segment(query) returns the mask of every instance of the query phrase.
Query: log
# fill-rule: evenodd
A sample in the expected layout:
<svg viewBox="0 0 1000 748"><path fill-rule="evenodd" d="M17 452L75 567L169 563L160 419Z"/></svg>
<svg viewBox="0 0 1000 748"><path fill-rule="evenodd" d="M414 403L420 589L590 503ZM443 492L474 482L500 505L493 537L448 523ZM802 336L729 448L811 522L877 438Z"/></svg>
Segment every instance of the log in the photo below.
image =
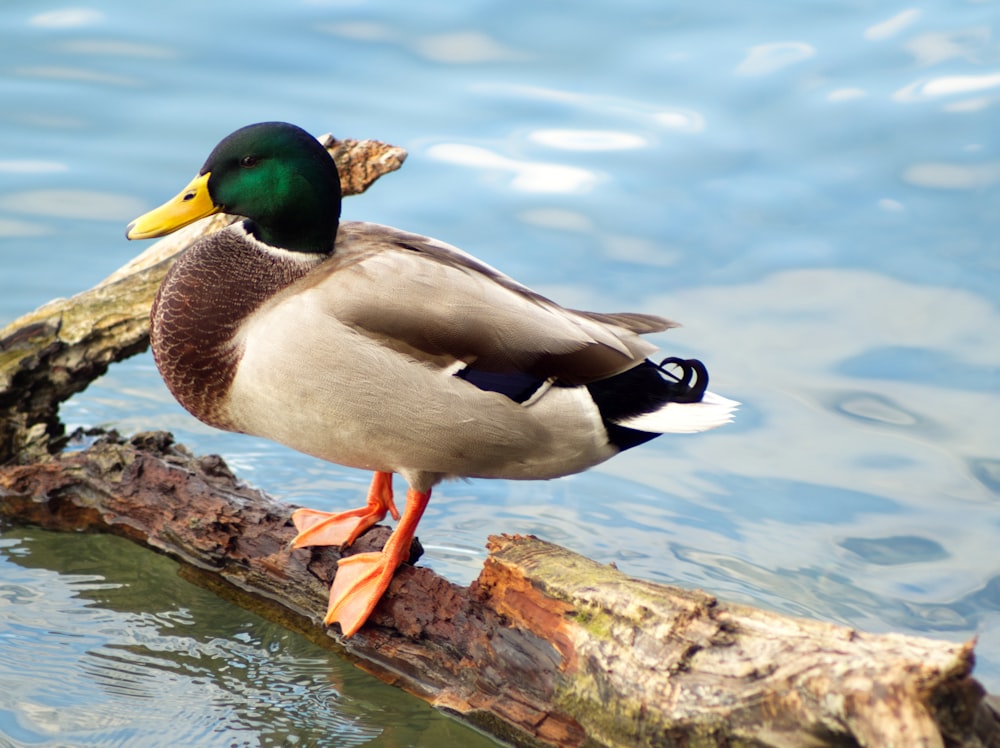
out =
<svg viewBox="0 0 1000 748"><path fill-rule="evenodd" d="M533 537L490 537L490 554L476 582L462 588L419 566L402 566L365 628L348 640L321 624L340 553L327 547L289 551L291 508L238 481L219 456L196 457L163 433L77 435L88 447L60 452L65 440L57 406L118 361L146 347L149 303L173 255L230 219L218 217L166 238L91 291L51 303L0 330L0 517L54 529L113 532L178 559L187 575L243 605L342 652L370 672L516 745L593 746L1000 746L1000 718L972 675L973 646L898 635L877 635L721 602L709 594L640 581ZM363 190L380 174L399 168L406 153L379 143L329 140L328 144L341 169L346 195ZM357 541L347 554L379 549L390 531L377 526Z"/></svg>
<svg viewBox="0 0 1000 748"><path fill-rule="evenodd" d="M421 567L402 566L368 624L350 640L321 625L340 552L335 548L288 549L295 532L288 518L293 509L238 481L218 456L196 457L160 432L139 434L128 440L106 433L84 450L61 453L47 462L0 467L0 515L61 531L106 531L127 537L187 564L201 581L242 605L342 651L369 672L516 745L585 746L819 746L924 747L1000 745L1000 721L972 676L973 646L893 634L878 635L722 602L706 593L642 581L533 537L490 537L488 558L476 582L462 588ZM379 549L389 530L378 526L364 535L345 555Z"/></svg>

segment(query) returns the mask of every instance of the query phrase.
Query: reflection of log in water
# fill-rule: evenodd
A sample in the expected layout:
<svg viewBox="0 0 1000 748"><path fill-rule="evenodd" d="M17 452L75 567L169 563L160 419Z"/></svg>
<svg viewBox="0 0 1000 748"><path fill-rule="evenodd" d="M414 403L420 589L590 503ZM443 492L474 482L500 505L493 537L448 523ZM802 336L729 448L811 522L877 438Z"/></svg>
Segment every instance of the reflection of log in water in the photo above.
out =
<svg viewBox="0 0 1000 748"><path fill-rule="evenodd" d="M346 642L320 626L338 555L334 549L288 550L290 509L239 483L218 457L194 457L159 432L126 440L104 435L83 451L49 454L61 434L57 405L116 362L145 347L149 303L170 257L223 218L169 237L97 288L66 301L53 302L0 331L0 477L0 511L6 518L64 530L90 529L123 535L181 560L202 583L319 641L343 648L363 668L514 743L564 745L963 746L1000 745L1000 721L971 675L972 646L894 635L874 635L718 602L708 594L641 582L535 538L493 537L485 567L471 587L458 587L424 568L402 567L366 628ZM347 143L334 147L349 193L359 192L380 174L398 168L405 154L377 143ZM375 527L349 553L377 549L389 532Z"/></svg>

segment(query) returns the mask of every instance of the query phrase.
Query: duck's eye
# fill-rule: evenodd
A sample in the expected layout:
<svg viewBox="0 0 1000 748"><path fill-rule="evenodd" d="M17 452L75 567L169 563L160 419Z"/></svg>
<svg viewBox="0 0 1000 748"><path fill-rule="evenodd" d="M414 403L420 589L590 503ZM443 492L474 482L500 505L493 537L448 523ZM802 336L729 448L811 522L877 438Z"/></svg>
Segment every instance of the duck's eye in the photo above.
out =
<svg viewBox="0 0 1000 748"><path fill-rule="evenodd" d="M258 162L258 158L256 156L248 155L241 158L240 162L240 166L246 168L251 168L255 166Z"/></svg>

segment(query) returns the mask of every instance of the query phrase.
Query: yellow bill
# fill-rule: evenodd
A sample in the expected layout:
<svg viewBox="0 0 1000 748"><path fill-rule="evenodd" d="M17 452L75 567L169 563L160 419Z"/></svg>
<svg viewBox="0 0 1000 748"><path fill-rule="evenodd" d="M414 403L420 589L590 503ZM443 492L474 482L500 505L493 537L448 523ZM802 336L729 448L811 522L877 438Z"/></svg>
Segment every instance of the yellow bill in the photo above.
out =
<svg viewBox="0 0 1000 748"><path fill-rule="evenodd" d="M145 239L163 236L205 217L220 212L223 208L214 204L208 190L209 172L195 178L175 197L158 207L142 215L128 225L126 235L128 239Z"/></svg>

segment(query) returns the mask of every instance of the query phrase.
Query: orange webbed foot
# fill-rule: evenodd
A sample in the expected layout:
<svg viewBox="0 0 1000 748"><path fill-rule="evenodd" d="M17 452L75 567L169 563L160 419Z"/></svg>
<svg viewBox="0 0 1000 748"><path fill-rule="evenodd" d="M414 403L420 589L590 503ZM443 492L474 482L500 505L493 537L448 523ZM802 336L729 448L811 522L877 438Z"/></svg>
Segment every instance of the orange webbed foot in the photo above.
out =
<svg viewBox="0 0 1000 748"><path fill-rule="evenodd" d="M338 563L337 571L330 593L329 605L324 621L326 625L340 623L344 636L352 636L366 621L390 583L396 569L401 562L387 556L382 552L369 552L343 558Z"/></svg>
<svg viewBox="0 0 1000 748"><path fill-rule="evenodd" d="M430 497L430 491L423 493L410 489L407 494L407 503L400 523L380 553L362 553L341 559L331 588L329 606L324 622L329 625L335 622L340 623L344 636L352 636L366 621L389 585L398 566L409 558L410 548L417 525Z"/></svg>
<svg viewBox="0 0 1000 748"><path fill-rule="evenodd" d="M349 511L334 513L305 508L296 510L291 516L298 533L291 543L292 548L329 545L338 546L346 546L351 544L369 528L383 519L388 511L394 519L399 519L400 515L393 501L392 480L392 472L375 472L369 491L366 506Z"/></svg>

